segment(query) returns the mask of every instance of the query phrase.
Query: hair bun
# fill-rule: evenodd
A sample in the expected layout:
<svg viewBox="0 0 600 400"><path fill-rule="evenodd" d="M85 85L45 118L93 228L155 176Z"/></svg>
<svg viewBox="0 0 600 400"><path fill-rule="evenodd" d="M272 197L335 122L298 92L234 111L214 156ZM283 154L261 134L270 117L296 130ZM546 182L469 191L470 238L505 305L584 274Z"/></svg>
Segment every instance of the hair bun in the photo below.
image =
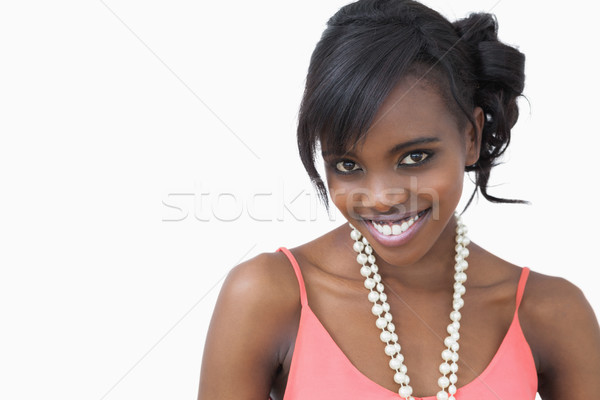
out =
<svg viewBox="0 0 600 400"><path fill-rule="evenodd" d="M517 96L521 94L524 88L525 77L524 72L525 56L517 49L499 41L497 36L498 26L496 18L493 14L485 13L473 13L466 18L458 20L452 24L469 50L474 61L475 71L480 88L492 83L496 88L500 84L504 90L510 91L513 96Z"/></svg>

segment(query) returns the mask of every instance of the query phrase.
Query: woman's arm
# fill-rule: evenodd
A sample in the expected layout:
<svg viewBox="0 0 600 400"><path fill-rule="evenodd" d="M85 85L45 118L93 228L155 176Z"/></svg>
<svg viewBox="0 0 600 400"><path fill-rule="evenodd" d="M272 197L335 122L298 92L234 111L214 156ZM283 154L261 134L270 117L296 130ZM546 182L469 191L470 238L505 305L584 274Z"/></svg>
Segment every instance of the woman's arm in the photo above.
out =
<svg viewBox="0 0 600 400"><path fill-rule="evenodd" d="M260 255L234 268L229 274L224 283L217 301L207 336L203 356L198 400L267 400L277 373L295 335L300 312L299 289L293 270L282 253L273 253Z"/></svg>
<svg viewBox="0 0 600 400"><path fill-rule="evenodd" d="M539 392L543 400L555 400L569 398L574 400L595 398L600 392L600 380L598 376L600 369L600 330L597 319L592 308L581 291L571 283L563 279L535 274L530 290L523 302L525 316L522 321L524 331L538 362Z"/></svg>

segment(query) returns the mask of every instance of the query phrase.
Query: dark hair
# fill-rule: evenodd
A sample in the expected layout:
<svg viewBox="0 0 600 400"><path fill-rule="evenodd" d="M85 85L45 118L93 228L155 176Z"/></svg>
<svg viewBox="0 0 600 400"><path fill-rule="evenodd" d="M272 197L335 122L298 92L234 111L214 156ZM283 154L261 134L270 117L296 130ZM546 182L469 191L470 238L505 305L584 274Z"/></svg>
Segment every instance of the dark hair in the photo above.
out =
<svg viewBox="0 0 600 400"><path fill-rule="evenodd" d="M465 208L469 206L478 189L488 201L504 203L526 203L522 200L502 199L487 193L487 185L492 167L498 165L497 159L504 153L510 141L510 131L518 119L517 99L522 93L524 85L524 55L516 49L500 42L497 37L497 21L491 13L476 13L452 23L435 11L415 1L409 0L360 0L342 7L329 21L311 57L304 93L300 108L297 135L300 157L323 203L328 207L327 190L315 166L316 144L323 143L329 150L341 152L356 144L367 132L380 106L394 86L404 77L412 74L433 83L459 121L470 122L475 127L472 111L475 106L481 107L485 114L479 159L474 165L465 167L465 171L474 171L476 186Z"/></svg>

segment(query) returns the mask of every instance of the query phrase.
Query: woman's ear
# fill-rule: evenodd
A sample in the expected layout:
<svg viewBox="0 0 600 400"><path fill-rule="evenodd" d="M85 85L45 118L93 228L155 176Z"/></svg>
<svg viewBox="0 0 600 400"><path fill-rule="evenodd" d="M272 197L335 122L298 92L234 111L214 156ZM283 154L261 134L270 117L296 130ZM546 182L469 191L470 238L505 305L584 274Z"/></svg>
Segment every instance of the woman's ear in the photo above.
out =
<svg viewBox="0 0 600 400"><path fill-rule="evenodd" d="M485 118L485 113L481 107L475 107L473 114L473 119L475 122L475 128L471 123L467 123L466 142L466 154L465 165L468 166L475 164L479 159L481 144L482 134Z"/></svg>

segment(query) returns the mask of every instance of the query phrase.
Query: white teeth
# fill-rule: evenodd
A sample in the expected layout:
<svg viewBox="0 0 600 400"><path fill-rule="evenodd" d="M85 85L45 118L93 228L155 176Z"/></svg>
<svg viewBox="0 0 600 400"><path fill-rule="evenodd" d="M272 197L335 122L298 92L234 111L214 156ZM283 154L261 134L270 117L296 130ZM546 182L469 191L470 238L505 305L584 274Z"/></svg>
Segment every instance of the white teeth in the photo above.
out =
<svg viewBox="0 0 600 400"><path fill-rule="evenodd" d="M383 234L386 235L391 235L392 233L392 228L388 225L387 224L383 226Z"/></svg>
<svg viewBox="0 0 600 400"><path fill-rule="evenodd" d="M377 231L384 235L388 236L393 235L398 235L406 231L419 219L419 215L414 215L416 216L409 218L411 219L406 220L400 224L394 224L390 225L383 223L384 224L379 224L374 221L372 221L373 226L375 227Z"/></svg>

